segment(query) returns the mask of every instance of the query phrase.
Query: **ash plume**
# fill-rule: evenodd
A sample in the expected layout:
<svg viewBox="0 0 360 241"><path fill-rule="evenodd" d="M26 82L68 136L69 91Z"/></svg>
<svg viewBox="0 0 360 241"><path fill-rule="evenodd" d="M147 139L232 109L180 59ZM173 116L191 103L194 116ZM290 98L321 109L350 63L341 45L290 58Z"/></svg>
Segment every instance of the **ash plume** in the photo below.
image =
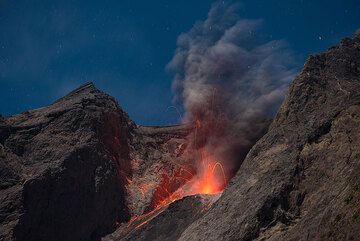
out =
<svg viewBox="0 0 360 241"><path fill-rule="evenodd" d="M205 21L197 22L189 32L181 34L178 38L176 53L167 68L174 73L173 88L175 95L175 101L184 104L186 119L196 124L196 134L193 141L193 148L207 148L233 172L238 168L250 148L263 134L282 101L289 84L297 72L292 54L285 41L277 40L263 42L257 33L263 21L257 20L241 19L238 13L241 6L237 4L218 2L213 4Z"/></svg>

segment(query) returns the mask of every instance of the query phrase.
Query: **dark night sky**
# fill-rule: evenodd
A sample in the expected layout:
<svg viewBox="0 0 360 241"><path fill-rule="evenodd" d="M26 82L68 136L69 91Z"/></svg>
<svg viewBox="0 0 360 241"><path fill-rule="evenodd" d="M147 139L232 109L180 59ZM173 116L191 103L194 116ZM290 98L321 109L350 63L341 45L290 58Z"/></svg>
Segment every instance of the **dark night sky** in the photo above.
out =
<svg viewBox="0 0 360 241"><path fill-rule="evenodd" d="M178 119L178 113L171 107L173 94L171 88L172 75L166 71L165 67L172 57L176 48L176 40L180 33L189 31L196 21L205 19L213 1L207 0L196 1L192 0L177 1L163 0L151 1L129 0L77 1L50 1L40 0L28 1L0 0L0 114L9 115L49 104L85 81L91 80L101 89L117 98L120 104L137 123L148 125L175 123ZM320 52L337 43L345 36L352 36L356 29L360 27L360 0L323 0L319 1L303 0L279 0L275 1L263 0L243 0L241 14L242 18L263 19L262 35L264 39L285 39L299 59L299 68L303 64L308 54Z"/></svg>

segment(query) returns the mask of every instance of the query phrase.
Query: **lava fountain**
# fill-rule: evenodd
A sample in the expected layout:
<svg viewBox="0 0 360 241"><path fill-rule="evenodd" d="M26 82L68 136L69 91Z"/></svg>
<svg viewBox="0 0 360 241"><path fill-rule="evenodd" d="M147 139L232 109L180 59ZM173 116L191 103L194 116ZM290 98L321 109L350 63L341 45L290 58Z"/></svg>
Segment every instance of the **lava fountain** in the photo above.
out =
<svg viewBox="0 0 360 241"><path fill-rule="evenodd" d="M200 166L197 171L198 173L188 182L181 188L185 196L199 194L217 194L222 192L227 184L227 179L223 165L218 161L214 159L213 155L209 154L207 150L204 149L199 151L201 152Z"/></svg>
<svg viewBox="0 0 360 241"><path fill-rule="evenodd" d="M171 177L167 175L162 175L162 181L154 193L153 197L153 201L151 206L151 210L157 209L169 205L169 204L182 198L188 196L200 194L221 194L226 186L228 182L225 169L221 163L215 159L213 155L209 154L209 151L205 149L199 150L200 158L196 164L197 168L181 166L179 170ZM182 185L174 191L174 185L178 180L182 180Z"/></svg>

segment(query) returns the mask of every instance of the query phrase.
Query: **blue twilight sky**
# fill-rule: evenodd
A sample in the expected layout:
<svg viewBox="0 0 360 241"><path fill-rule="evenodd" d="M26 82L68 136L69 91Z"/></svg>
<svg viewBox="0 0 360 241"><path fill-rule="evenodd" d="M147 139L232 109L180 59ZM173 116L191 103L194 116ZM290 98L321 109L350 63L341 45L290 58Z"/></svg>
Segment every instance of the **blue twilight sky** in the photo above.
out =
<svg viewBox="0 0 360 241"><path fill-rule="evenodd" d="M64 0L60 1L36 0L31 1L13 0L0 0L0 115L10 115L47 105L87 80L91 80L101 89L115 97L121 105L138 124L157 125L176 123L179 118L174 108L168 108L172 103L173 94L171 90L172 75L165 68L175 52L177 36L190 30L196 21L205 19L213 1L207 0L160 0L152 1L130 0L74 1ZM340 39L346 36L352 36L356 29L360 27L360 0L243 0L240 15L244 18L264 20L261 35L266 39L285 39L299 59L299 68L303 64L308 54L322 51L338 43Z"/></svg>

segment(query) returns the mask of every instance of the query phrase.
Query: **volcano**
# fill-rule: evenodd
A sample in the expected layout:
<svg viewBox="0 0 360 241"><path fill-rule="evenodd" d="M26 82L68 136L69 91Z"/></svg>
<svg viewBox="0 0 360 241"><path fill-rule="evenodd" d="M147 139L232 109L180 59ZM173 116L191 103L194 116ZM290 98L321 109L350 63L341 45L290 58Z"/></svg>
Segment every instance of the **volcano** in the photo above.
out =
<svg viewBox="0 0 360 241"><path fill-rule="evenodd" d="M256 139L234 152L237 156L236 165L228 166L224 156L215 155L210 147L202 144L205 137L198 133L213 133L201 119L182 125L155 127L136 125L118 104L115 99L99 90L91 83L86 83L51 105L12 116L0 118L0 240L32 241L53 240L109 241L128 240L358 240L360 227L360 132L360 31L353 39L345 38L341 43L322 54L310 56L302 71L292 83L286 98L270 126L263 120Z"/></svg>
<svg viewBox="0 0 360 241"><path fill-rule="evenodd" d="M127 233L139 228L167 209L170 204L188 196L206 194L218 197L228 182L223 167L209 156L201 157L204 172L197 173L197 159L189 151L189 141L197 127L193 124L159 127L140 126L131 121L114 99L96 88L92 83L86 83L49 106L9 117L2 117L0 130L1 144L2 187L1 202L3 212L2 239L10 240L96 240L120 227ZM199 196L184 203L193 202L195 209L192 214L199 217L215 199L203 196ZM188 215L190 221L195 218Z"/></svg>

